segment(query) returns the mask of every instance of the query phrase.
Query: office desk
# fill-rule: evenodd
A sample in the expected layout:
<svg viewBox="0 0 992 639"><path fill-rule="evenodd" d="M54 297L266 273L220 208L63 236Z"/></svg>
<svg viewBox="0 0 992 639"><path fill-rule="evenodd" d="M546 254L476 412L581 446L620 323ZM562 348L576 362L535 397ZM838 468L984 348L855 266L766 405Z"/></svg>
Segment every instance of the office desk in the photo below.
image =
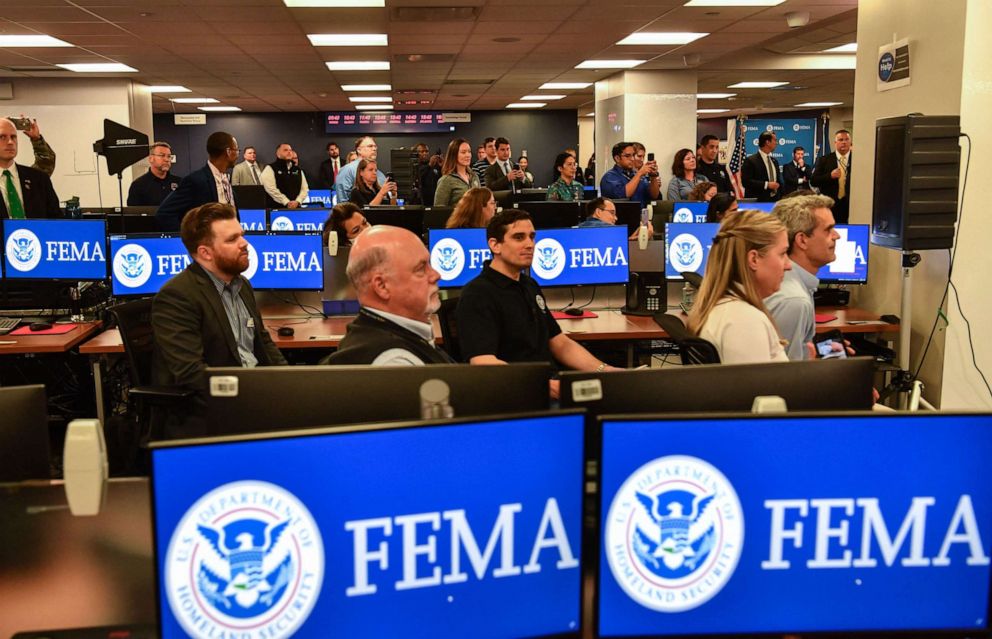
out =
<svg viewBox="0 0 992 639"><path fill-rule="evenodd" d="M39 335L33 334L16 336L9 334L0 336L0 355L21 354L40 354L65 353L77 345L93 336L101 326L101 322L84 322L76 324L76 329L57 335Z"/></svg>

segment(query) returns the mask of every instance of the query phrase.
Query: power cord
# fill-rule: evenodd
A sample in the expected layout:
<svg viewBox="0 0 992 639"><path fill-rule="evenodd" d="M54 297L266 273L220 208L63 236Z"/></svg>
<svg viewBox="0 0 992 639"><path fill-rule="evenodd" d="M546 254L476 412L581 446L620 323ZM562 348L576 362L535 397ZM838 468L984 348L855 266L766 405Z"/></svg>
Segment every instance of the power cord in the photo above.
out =
<svg viewBox="0 0 992 639"><path fill-rule="evenodd" d="M975 350L972 339L972 331L970 322L965 315L961 306L960 299L960 295L957 290L955 285L951 281L950 285L954 293L954 297L958 311L966 325L969 345L971 353L972 361L974 367L981 377L985 385L988 392L992 397L992 388L977 362Z"/></svg>

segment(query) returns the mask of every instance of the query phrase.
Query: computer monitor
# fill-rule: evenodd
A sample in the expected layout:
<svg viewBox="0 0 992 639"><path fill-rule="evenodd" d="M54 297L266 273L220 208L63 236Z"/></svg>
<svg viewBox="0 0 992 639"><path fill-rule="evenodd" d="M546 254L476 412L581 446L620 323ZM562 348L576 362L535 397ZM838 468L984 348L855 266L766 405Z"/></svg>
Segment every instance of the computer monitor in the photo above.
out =
<svg viewBox="0 0 992 639"><path fill-rule="evenodd" d="M754 364L684 366L617 372L609 374L567 371L561 374L561 406L566 407L581 407L593 414L620 413L673 413L750 411L755 396L776 395L785 399L789 410L850 411L872 409L873 359L865 357L854 358Z"/></svg>
<svg viewBox="0 0 992 639"><path fill-rule="evenodd" d="M237 207L242 207L250 209L265 209L269 203L263 185L233 185L232 190Z"/></svg>
<svg viewBox="0 0 992 639"><path fill-rule="evenodd" d="M0 387L0 482L15 482L27 480L47 480L51 478L47 404L44 385Z"/></svg>
<svg viewBox="0 0 992 639"><path fill-rule="evenodd" d="M917 636L989 636L989 539L992 534L992 418L987 414L827 414L793 415L603 418L601 425L601 471L594 635L598 637L728 635L882 632L917 632Z"/></svg>
<svg viewBox="0 0 992 639"><path fill-rule="evenodd" d="M694 272L704 275L713 238L719 229L719 223L670 223L665 225L666 254L666 279L681 280L681 272ZM816 275L823 283L867 284L868 270L868 250L870 231L869 225L837 225L835 229L840 236L835 245L836 260L821 268Z"/></svg>
<svg viewBox="0 0 992 639"><path fill-rule="evenodd" d="M629 279L628 239L624 226L562 229L539 229L536 234L535 253L530 275L543 287L618 284L625 284ZM476 277L482 270L484 261L491 259L485 229L430 229L427 234L432 267L442 275L439 284L442 288L462 287Z"/></svg>
<svg viewBox="0 0 992 639"><path fill-rule="evenodd" d="M419 422L304 431L264 437L190 441L156 446L152 451L152 493L161 636L165 639L190 636L327 637L580 637L581 627L581 553L583 518L583 421L580 414L558 412L445 422Z"/></svg>
<svg viewBox="0 0 992 639"><path fill-rule="evenodd" d="M599 188L595 185L583 185L583 200L591 200L596 199L599 195Z"/></svg>
<svg viewBox="0 0 992 639"><path fill-rule="evenodd" d="M104 220L65 219L61 220L40 219L3 220L4 263L4 276L10 279L72 281L98 281L107 279L107 241L106 224Z"/></svg>
<svg viewBox="0 0 992 639"><path fill-rule="evenodd" d="M628 235L632 234L637 231L640 224L643 208L644 208L640 202L625 200L613 200L614 205L617 213L617 225L624 225L627 229ZM660 224L652 223L660 231ZM583 217L585 210L583 207Z"/></svg>
<svg viewBox="0 0 992 639"><path fill-rule="evenodd" d="M309 189L307 197L304 202L308 207L316 207L331 208L336 205L337 201L336 195L334 189Z"/></svg>
<svg viewBox="0 0 992 639"><path fill-rule="evenodd" d="M529 201L518 204L515 208L528 212L531 216L536 229L565 228L576 226L585 217L584 213L585 209L581 202L544 201Z"/></svg>
<svg viewBox="0 0 992 639"><path fill-rule="evenodd" d="M548 382L552 372L549 364L530 363L495 367L470 366L457 364L414 367L312 366L240 368L213 368L208 370L209 378L232 378L237 388L236 396L209 395L206 399L206 416L214 435L266 432L271 430L378 421L408 420L420 416L420 385L429 379L441 379L450 387L450 403L458 417L496 414L512 410L543 410L549 407Z"/></svg>
<svg viewBox="0 0 992 639"><path fill-rule="evenodd" d="M434 207L427 207L424 211L423 227L425 230L434 229L442 229L446 227L447 222L453 211L453 207L440 206Z"/></svg>
<svg viewBox="0 0 992 639"><path fill-rule="evenodd" d="M266 229L266 211L264 208L260 209L250 209L244 208L238 210L239 220L244 231L247 232L264 232Z"/></svg>
<svg viewBox="0 0 992 639"><path fill-rule="evenodd" d="M249 259L249 268L241 274L251 283L254 290L321 290L323 286L323 259L324 253L321 234L316 233L280 232L261 234L254 233L244 234L248 243Z"/></svg>
<svg viewBox="0 0 992 639"><path fill-rule="evenodd" d="M155 294L170 278L179 273L191 263L191 257L177 234L161 233L159 234L138 234L110 235L109 240L109 257L111 265L111 288L114 296L145 296Z"/></svg>
<svg viewBox="0 0 992 639"><path fill-rule="evenodd" d="M322 231L325 223L330 214L330 209L309 207L302 209L278 209L269 211L268 229L272 231Z"/></svg>
<svg viewBox="0 0 992 639"><path fill-rule="evenodd" d="M361 211L371 225L379 225L383 224L400 227L409 230L419 237L423 232L423 224L425 211L424 206L384 206L366 207Z"/></svg>
<svg viewBox="0 0 992 639"><path fill-rule="evenodd" d="M670 221L677 223L705 223L709 204L708 202L690 201L678 201L674 203L672 216Z"/></svg>

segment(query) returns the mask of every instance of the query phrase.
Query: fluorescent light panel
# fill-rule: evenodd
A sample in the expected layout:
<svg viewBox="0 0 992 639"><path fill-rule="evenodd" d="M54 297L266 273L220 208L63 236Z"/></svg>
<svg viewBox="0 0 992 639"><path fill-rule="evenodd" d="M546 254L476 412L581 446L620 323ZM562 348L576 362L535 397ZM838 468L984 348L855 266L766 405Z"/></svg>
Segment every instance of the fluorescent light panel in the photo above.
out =
<svg viewBox="0 0 992 639"><path fill-rule="evenodd" d="M392 88L390 84L346 84L341 87L343 91L348 92L377 91L392 91Z"/></svg>
<svg viewBox="0 0 992 639"><path fill-rule="evenodd" d="M326 63L327 68L332 71L365 71L390 70L390 63L387 61L334 61Z"/></svg>
<svg viewBox="0 0 992 639"><path fill-rule="evenodd" d="M857 53L857 43L855 42L831 48L823 51L823 53Z"/></svg>
<svg viewBox="0 0 992 639"><path fill-rule="evenodd" d="M719 109L713 108L715 109L697 109L697 114L713 114L724 113L729 111L729 109Z"/></svg>
<svg viewBox="0 0 992 639"><path fill-rule="evenodd" d="M794 105L796 107L823 107L838 106L843 104L843 102L807 102L803 103Z"/></svg>
<svg viewBox="0 0 992 639"><path fill-rule="evenodd" d="M584 117L593 117L595 116L595 112L586 113Z"/></svg>
<svg viewBox="0 0 992 639"><path fill-rule="evenodd" d="M359 110L393 110L393 105L379 104L358 104L354 107Z"/></svg>
<svg viewBox="0 0 992 639"><path fill-rule="evenodd" d="M697 95L697 99L724 99L736 96L736 93L701 93Z"/></svg>
<svg viewBox="0 0 992 639"><path fill-rule="evenodd" d="M624 69L633 68L646 62L646 60L624 59L615 59L611 60L587 60L574 67L580 69Z"/></svg>
<svg viewBox="0 0 992 639"><path fill-rule="evenodd" d="M138 72L138 70L122 63L78 63L74 64L57 64L58 67L71 71L81 73L103 73L126 72Z"/></svg>
<svg viewBox="0 0 992 639"><path fill-rule="evenodd" d="M177 85L152 85L148 87L148 91L152 93L188 93L192 91L185 87Z"/></svg>
<svg viewBox="0 0 992 639"><path fill-rule="evenodd" d="M746 82L740 82L732 85L728 85L728 88L749 89L765 89L783 86L789 84L788 82L780 81L753 81L749 82L745 81Z"/></svg>
<svg viewBox="0 0 992 639"><path fill-rule="evenodd" d="M388 34L307 34L313 46L345 46L349 47L366 46L388 46Z"/></svg>
<svg viewBox="0 0 992 639"><path fill-rule="evenodd" d="M783 3L786 0L691 0L683 5L687 7L751 7L776 6Z"/></svg>
<svg viewBox="0 0 992 639"><path fill-rule="evenodd" d="M349 97L349 101L356 103L392 103L393 99L389 96L358 96L356 97Z"/></svg>
<svg viewBox="0 0 992 639"><path fill-rule="evenodd" d="M373 8L385 6L385 0L284 0L284 4L290 8L352 8L369 7Z"/></svg>
<svg viewBox="0 0 992 639"><path fill-rule="evenodd" d="M630 35L617 42L616 45L684 45L709 35L709 33L677 32L638 32Z"/></svg>
<svg viewBox="0 0 992 639"><path fill-rule="evenodd" d="M546 106L546 103L536 102L519 102L517 103L512 103L507 105L506 108L511 109L540 108Z"/></svg>
<svg viewBox="0 0 992 639"><path fill-rule="evenodd" d="M563 99L567 95L538 95L526 95L520 98L521 100L528 101L537 101L546 100L550 101Z"/></svg>
<svg viewBox="0 0 992 639"><path fill-rule="evenodd" d="M170 101L181 104L215 104L220 102L216 99L208 98L171 98Z"/></svg>
<svg viewBox="0 0 992 639"><path fill-rule="evenodd" d="M232 106L202 106L197 109L207 112L234 112L241 111L240 107Z"/></svg>
<svg viewBox="0 0 992 639"><path fill-rule="evenodd" d="M48 35L34 34L30 35L0 35L0 47L5 48L34 47L73 47L74 45Z"/></svg>
<svg viewBox="0 0 992 639"><path fill-rule="evenodd" d="M584 89L592 85L592 83L584 82L553 82L542 84L539 88L539 90L567 90Z"/></svg>

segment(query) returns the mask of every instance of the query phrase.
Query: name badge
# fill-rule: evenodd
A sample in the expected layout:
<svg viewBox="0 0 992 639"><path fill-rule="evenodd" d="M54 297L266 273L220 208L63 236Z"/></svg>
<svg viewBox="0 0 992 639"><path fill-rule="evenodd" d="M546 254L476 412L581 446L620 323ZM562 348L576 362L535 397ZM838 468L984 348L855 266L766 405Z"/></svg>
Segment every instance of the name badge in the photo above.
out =
<svg viewBox="0 0 992 639"><path fill-rule="evenodd" d="M246 327L250 329L254 329L255 327L254 317L249 317L246 323Z"/></svg>

